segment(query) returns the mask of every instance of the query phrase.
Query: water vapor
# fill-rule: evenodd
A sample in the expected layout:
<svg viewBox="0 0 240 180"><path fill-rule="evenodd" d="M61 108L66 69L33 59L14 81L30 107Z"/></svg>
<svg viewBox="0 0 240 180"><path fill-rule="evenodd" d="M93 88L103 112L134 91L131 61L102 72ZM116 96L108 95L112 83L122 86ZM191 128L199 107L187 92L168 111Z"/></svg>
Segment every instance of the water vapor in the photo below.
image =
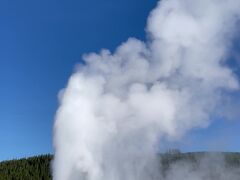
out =
<svg viewBox="0 0 240 180"><path fill-rule="evenodd" d="M83 56L84 63L79 65L77 70L70 78L67 86L60 94L60 106L57 112L54 128L54 141L55 153L53 165L54 180L155 180L161 178L156 152L157 146L161 145L161 138L177 139L192 129L207 127L217 112L217 107L228 93L239 89L239 83L233 72L228 66L227 62L233 39L236 33L236 27L240 13L240 0L162 0L150 14L148 20L146 30L148 40L144 42L134 38L130 38L119 46L113 53L106 49L98 53L91 53ZM171 180L176 178L167 178Z"/></svg>

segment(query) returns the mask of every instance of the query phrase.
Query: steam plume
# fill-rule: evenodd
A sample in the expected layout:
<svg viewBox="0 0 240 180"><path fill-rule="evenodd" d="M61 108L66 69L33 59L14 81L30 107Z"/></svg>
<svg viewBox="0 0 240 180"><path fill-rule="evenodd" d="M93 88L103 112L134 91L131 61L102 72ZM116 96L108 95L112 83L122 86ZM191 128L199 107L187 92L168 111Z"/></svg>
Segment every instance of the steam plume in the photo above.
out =
<svg viewBox="0 0 240 180"><path fill-rule="evenodd" d="M57 112L54 130L54 136L55 156L53 166L55 180L151 180L160 178L156 157L156 146L161 145L161 138L179 138L193 128L206 127L211 121L211 117L215 114L217 105L222 102L223 94L239 89L239 84L232 71L227 65L228 52L231 46L231 41L235 34L235 29L240 13L240 0L162 0L149 16L147 28L148 42L143 42L132 37L117 48L114 53L104 49L99 54L91 53L83 56L84 64L78 66L78 70L71 77L65 90L60 93L60 106Z"/></svg>

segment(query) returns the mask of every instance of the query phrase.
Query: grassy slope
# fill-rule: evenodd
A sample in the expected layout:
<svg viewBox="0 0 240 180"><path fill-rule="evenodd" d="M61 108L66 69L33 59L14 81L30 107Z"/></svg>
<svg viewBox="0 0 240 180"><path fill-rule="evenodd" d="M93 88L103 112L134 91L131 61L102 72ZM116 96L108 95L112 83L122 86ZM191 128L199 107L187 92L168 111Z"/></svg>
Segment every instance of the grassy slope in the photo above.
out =
<svg viewBox="0 0 240 180"><path fill-rule="evenodd" d="M38 156L16 160L6 161L0 163L0 180L51 180L50 165L52 157L51 155L41 155L43 156ZM206 154L209 155L209 153L177 153L175 154L165 154L159 155L162 157L161 160L163 171L167 171L168 169L173 163L182 161L191 163L194 167ZM224 153L224 158L227 166L231 168L232 167L239 167L240 169L240 153ZM216 156L216 155L220 155L220 153L210 153L212 154Z"/></svg>

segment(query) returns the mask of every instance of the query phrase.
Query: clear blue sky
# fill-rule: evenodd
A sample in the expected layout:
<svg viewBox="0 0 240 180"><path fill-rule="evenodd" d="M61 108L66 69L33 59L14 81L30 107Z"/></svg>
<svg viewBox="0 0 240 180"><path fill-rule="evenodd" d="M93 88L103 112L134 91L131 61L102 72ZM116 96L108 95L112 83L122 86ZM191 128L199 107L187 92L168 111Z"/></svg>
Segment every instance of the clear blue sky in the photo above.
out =
<svg viewBox="0 0 240 180"><path fill-rule="evenodd" d="M112 50L122 42L132 36L141 39L145 39L145 34L144 30L146 23L146 19L150 11L156 4L157 0L43 0L39 1L29 0L0 0L0 21L1 25L0 32L0 142L0 160L16 158L46 153L52 153L52 128L54 116L57 106L57 94L60 89L64 87L72 71L75 64L81 61L81 54L89 52L98 51L102 48L107 48ZM220 121L219 123L212 125L209 129L193 132L191 137L190 144L183 147L184 150L188 150L207 149L208 145L203 143L195 142L197 138L204 142L210 136L215 136L226 127L234 132L230 133L231 144L225 149L230 150L239 150L240 146L237 141L238 131L240 127L240 123L236 122L226 125L224 121Z"/></svg>

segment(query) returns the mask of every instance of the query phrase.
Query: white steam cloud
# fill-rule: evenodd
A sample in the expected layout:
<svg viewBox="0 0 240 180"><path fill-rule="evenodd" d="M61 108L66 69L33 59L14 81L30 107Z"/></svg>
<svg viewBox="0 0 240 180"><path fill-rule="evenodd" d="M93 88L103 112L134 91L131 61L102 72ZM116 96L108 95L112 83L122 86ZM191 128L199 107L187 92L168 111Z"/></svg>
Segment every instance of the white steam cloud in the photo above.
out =
<svg viewBox="0 0 240 180"><path fill-rule="evenodd" d="M54 129L54 138L55 154L53 166L55 180L154 180L160 177L158 163L156 156L157 143L163 138L179 138L191 128L206 127L209 123L216 110L216 106L222 101L223 95L230 91L238 90L239 84L231 69L226 65L229 50L231 46L231 41L235 33L236 24L239 19L240 11L240 0L162 0L149 16L147 28L148 41L145 42L132 38L118 47L113 54L108 50L102 50L99 54L93 53L84 56L85 65L80 65L76 73L72 75L66 88L61 94L60 106L57 113Z"/></svg>

